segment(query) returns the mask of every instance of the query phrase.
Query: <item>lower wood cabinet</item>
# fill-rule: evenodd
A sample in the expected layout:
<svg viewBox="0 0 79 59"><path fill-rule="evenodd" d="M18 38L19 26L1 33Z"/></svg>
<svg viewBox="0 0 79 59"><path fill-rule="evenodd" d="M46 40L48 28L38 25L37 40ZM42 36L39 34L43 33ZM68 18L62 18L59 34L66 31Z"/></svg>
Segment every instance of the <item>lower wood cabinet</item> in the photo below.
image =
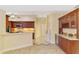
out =
<svg viewBox="0 0 79 59"><path fill-rule="evenodd" d="M71 45L70 43L71 47L71 51L73 52L70 53L74 54L72 53L77 54L79 54L79 40L75 40L71 41Z"/></svg>
<svg viewBox="0 0 79 59"><path fill-rule="evenodd" d="M59 37L58 44L59 46L65 53L70 54L79 54L79 40L69 40L60 36Z"/></svg>
<svg viewBox="0 0 79 59"><path fill-rule="evenodd" d="M71 52L69 51L70 47L70 42L68 41L69 40L59 36L59 41L58 39L59 43L60 44L58 44L61 49L66 53L67 53Z"/></svg>

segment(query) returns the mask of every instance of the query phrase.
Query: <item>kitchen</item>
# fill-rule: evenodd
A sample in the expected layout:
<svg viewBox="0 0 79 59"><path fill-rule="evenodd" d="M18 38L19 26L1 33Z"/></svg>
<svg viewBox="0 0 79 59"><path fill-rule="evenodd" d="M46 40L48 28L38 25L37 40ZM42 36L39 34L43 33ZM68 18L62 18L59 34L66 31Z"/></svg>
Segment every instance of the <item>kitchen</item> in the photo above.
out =
<svg viewBox="0 0 79 59"><path fill-rule="evenodd" d="M16 50L20 52L18 49L22 48L38 46L34 49L38 54L38 52L41 53L37 50L35 50L41 45L45 46L43 47L47 46L47 47L46 49L42 48L47 51L44 52L48 53L51 50L52 50L52 53L64 53L64 52L69 54L78 53L79 53L78 50L79 50L78 47L79 41L78 43L79 39L78 41L79 35L79 31L78 33L79 28L78 24L79 22L78 17L79 13L79 9L74 5L74 6L49 6L51 7L47 6L41 6L41 8L47 8L43 10L42 10L39 12L38 6L34 7L32 6L28 6L31 8L35 8L37 9L34 9L38 11L33 11L31 10L26 6L20 6L20 9L17 10L16 8L14 9L18 12L11 13L13 12L9 13L12 8L12 12L13 11L12 7L19 7L17 6L2 6L2 9L4 9L4 10L0 10L1 17L0 18L3 20L0 20L1 24L0 25L0 30L1 28L0 33L1 33L0 36L0 47L1 45L0 49L0 53L6 52L12 50ZM56 45L55 42L57 37L58 37L58 42ZM20 10L21 8L24 8L24 10ZM21 11L19 13L18 10L19 10ZM10 8L9 10L6 8ZM30 10L29 12L26 11ZM57 36L56 38L55 35L57 35ZM39 50L40 48L42 52L42 50L40 47ZM53 48L51 49L51 46ZM57 9L60 8L59 10ZM50 47L49 49L48 47ZM30 49L32 50L34 50L32 49ZM55 7L57 8L54 8ZM8 11L5 11L6 10Z"/></svg>

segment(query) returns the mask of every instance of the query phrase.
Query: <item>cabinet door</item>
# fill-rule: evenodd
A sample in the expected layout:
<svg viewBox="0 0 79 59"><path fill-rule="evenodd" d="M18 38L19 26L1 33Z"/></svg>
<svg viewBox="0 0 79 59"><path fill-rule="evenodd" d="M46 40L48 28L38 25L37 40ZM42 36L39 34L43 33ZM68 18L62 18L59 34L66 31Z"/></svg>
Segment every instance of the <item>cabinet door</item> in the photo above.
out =
<svg viewBox="0 0 79 59"><path fill-rule="evenodd" d="M58 36L58 44L61 49L61 38L62 37Z"/></svg>
<svg viewBox="0 0 79 59"><path fill-rule="evenodd" d="M62 38L61 41L62 43L61 44L62 50L66 53L68 53L69 45L68 40L64 38Z"/></svg>
<svg viewBox="0 0 79 59"><path fill-rule="evenodd" d="M58 41L59 46L63 51L64 49L64 44L65 42L63 38L59 36L59 40Z"/></svg>
<svg viewBox="0 0 79 59"><path fill-rule="evenodd" d="M70 18L70 24L71 28L76 28L76 19L77 21L76 17L77 19L76 12L72 12L74 13L71 13Z"/></svg>
<svg viewBox="0 0 79 59"><path fill-rule="evenodd" d="M70 49L70 41L69 40L59 36L59 47L66 53L70 53L71 52Z"/></svg>
<svg viewBox="0 0 79 59"><path fill-rule="evenodd" d="M76 41L71 41L71 45L70 48L71 46L70 50L71 48L71 53L74 54L79 54L79 40L74 40Z"/></svg>
<svg viewBox="0 0 79 59"><path fill-rule="evenodd" d="M62 27L65 28L69 28L69 24L68 15L67 15L63 18L62 23Z"/></svg>
<svg viewBox="0 0 79 59"><path fill-rule="evenodd" d="M62 34L62 19L59 19L59 33Z"/></svg>
<svg viewBox="0 0 79 59"><path fill-rule="evenodd" d="M64 50L67 54L70 53L70 40L69 40L65 38L64 39L64 44L63 42L64 48L63 47Z"/></svg>

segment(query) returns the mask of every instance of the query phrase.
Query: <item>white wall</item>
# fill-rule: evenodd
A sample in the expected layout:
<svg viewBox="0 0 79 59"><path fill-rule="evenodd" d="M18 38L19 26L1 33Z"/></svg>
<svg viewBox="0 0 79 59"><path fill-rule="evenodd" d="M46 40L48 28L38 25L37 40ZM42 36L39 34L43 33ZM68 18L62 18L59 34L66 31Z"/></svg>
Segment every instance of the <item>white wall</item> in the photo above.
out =
<svg viewBox="0 0 79 59"><path fill-rule="evenodd" d="M6 13L5 15L6 12L2 10L0 10L0 34L6 33L6 23L5 19L6 21L6 15L5 17Z"/></svg>
<svg viewBox="0 0 79 59"><path fill-rule="evenodd" d="M64 12L57 12L49 14L47 20L48 18L48 30L50 33L49 35L50 37L49 41L50 40L49 42L53 44L55 43L55 34L59 32L59 23L58 18L64 14Z"/></svg>
<svg viewBox="0 0 79 59"><path fill-rule="evenodd" d="M15 16L15 18L11 18L10 16L9 21L35 21L35 17L33 16L17 16L19 17Z"/></svg>
<svg viewBox="0 0 79 59"><path fill-rule="evenodd" d="M38 44L47 44L46 42L47 36L46 38L47 25L47 19L44 17L38 17L35 22L35 43Z"/></svg>
<svg viewBox="0 0 79 59"><path fill-rule="evenodd" d="M38 44L46 44L51 43L51 44L55 43L55 34L59 32L58 30L59 26L58 18L64 14L64 12L57 12L59 13L56 12L54 13L49 14L47 17L40 17L36 19L35 24L35 43Z"/></svg>
<svg viewBox="0 0 79 59"><path fill-rule="evenodd" d="M6 22L5 20L7 19L5 17L6 13L5 15L6 12L2 10L0 10L0 34L1 34L5 34L6 32L6 24L5 26ZM2 36L0 35L0 50L4 49L3 48L3 43L2 45L3 41Z"/></svg>

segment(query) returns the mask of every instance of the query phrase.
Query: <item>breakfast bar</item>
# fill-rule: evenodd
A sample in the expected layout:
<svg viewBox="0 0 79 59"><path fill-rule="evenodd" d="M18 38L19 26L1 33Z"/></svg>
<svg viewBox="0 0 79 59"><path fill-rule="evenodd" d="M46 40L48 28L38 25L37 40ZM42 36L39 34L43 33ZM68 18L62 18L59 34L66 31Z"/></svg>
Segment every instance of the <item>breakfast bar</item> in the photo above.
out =
<svg viewBox="0 0 79 59"><path fill-rule="evenodd" d="M24 33L10 33L4 34L0 34L0 43L1 41L0 46L0 53L10 50L12 50L25 47L32 46L33 45L32 32L28 32Z"/></svg>

